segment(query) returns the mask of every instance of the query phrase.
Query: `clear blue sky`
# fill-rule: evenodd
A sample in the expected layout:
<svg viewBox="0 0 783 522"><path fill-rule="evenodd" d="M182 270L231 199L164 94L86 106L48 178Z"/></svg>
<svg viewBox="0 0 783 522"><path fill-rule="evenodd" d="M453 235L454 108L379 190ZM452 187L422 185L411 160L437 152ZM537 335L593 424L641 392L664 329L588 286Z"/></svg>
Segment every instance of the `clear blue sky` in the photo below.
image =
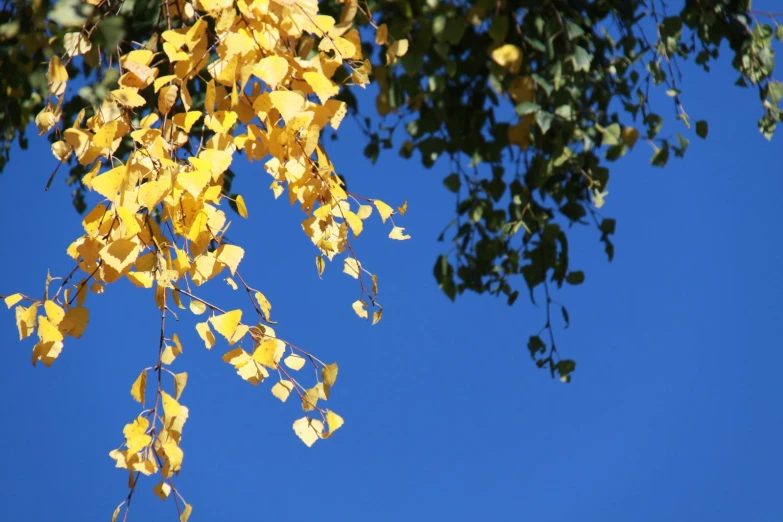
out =
<svg viewBox="0 0 783 522"><path fill-rule="evenodd" d="M360 155L363 142L349 121L331 146L334 161L354 192L410 207L401 223L414 238L404 243L386 239L387 228L372 224L356 244L364 265L379 274L384 320L374 328L356 318L350 307L359 289L334 263L319 282L314 267L315 250L300 229L301 214L266 191L270 179L259 163L240 168L236 186L246 199L252 220L233 219L232 236L247 249L242 270L271 299L280 335L341 366L330 404L347 422L335 436L308 449L295 437L290 424L302 414L295 402L282 404L270 394L268 382L253 388L220 359L225 343L208 352L195 334L193 317L183 312L173 330L183 339L184 353L173 366L191 376L181 402L191 408L183 439L185 462L176 486L195 508L191 521L302 520L348 521L445 520L652 522L667 521L776 522L781 520L783 401L777 381L783 362L783 283L781 135L768 144L755 129L760 107L756 92L732 87L735 75L724 59L711 77L687 67L686 108L694 119L709 118L711 131L706 142L693 137L688 156L663 170L650 168L646 143L614 167L605 214L618 218L616 261L608 265L594 229L577 230L572 237L572 262L587 272L586 284L555 295L570 307L572 328L555 332L562 350L579 362L572 385L563 385L534 367L525 347L527 336L541 327L544 313L521 298L513 309L492 298L466 295L453 304L435 286L431 267L443 247L434 240L451 215L454 200L441 186L444 170L427 171L388 153L373 167ZM30 367L31 342L18 342L12 310L0 313L4 405L0 443L7 453L0 471L0 520L47 521L106 520L127 492L125 471L115 469L107 453L122 442L122 427L140 411L128 393L132 382L157 356L158 321L151 294L123 282L88 300L92 321L80 342L70 339L53 368ZM47 269L62 276L72 268L64 250L81 229L60 174L50 193L42 190L55 163L44 140L31 137L31 151L15 154L0 183L5 199L6 254L0 258L0 293L40 293ZM131 521L176 521L174 505L152 496L153 479L146 479L134 498ZM215 300L229 304L230 291L216 279Z"/></svg>

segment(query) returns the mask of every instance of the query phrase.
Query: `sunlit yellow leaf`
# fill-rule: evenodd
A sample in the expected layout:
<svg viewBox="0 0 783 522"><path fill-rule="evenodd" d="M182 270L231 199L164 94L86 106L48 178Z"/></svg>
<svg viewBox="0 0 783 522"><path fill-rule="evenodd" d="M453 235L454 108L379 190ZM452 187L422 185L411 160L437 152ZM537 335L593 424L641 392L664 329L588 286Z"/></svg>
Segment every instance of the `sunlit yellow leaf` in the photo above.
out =
<svg viewBox="0 0 783 522"><path fill-rule="evenodd" d="M125 166L121 166L112 169L94 178L91 184L94 191L109 199L113 199L119 191L120 187L127 172L127 168Z"/></svg>
<svg viewBox="0 0 783 522"><path fill-rule="evenodd" d="M374 325L381 321L383 310L384 309L380 308L379 309L373 312L373 314L372 325Z"/></svg>
<svg viewBox="0 0 783 522"><path fill-rule="evenodd" d="M393 208L388 205L381 200L376 199L373 202L379 213L384 224L387 218L388 219L394 212Z"/></svg>
<svg viewBox="0 0 783 522"><path fill-rule="evenodd" d="M49 319L43 316L38 316L38 334L42 343L58 342L63 340L63 335L56 326L49 321Z"/></svg>
<svg viewBox="0 0 783 522"><path fill-rule="evenodd" d="M493 60L499 65L508 69L513 74L517 74L520 69L522 61L522 52L519 48L512 44L506 44L492 51L491 55Z"/></svg>
<svg viewBox="0 0 783 522"><path fill-rule="evenodd" d="M180 521L178 522L188 522L188 520L192 512L192 506L189 504L185 504L185 505L180 515Z"/></svg>
<svg viewBox="0 0 783 522"><path fill-rule="evenodd" d="M133 108L140 107L146 104L145 99L139 95L136 89L126 87L111 91L112 96L121 104L127 107Z"/></svg>
<svg viewBox="0 0 783 522"><path fill-rule="evenodd" d="M368 312L365 308L368 305L361 299L356 301L351 305L356 314L361 318L365 318L365 319L369 317Z"/></svg>
<svg viewBox="0 0 783 522"><path fill-rule="evenodd" d="M234 275L240 262L244 255L244 249L236 245L222 244L217 250L215 255L218 261L219 261L228 267L232 275Z"/></svg>
<svg viewBox="0 0 783 522"><path fill-rule="evenodd" d="M207 321L201 323L197 323L196 328L199 335L205 343L207 349L211 349L215 344L216 340L214 335L210 329Z"/></svg>
<svg viewBox="0 0 783 522"><path fill-rule="evenodd" d="M297 371L301 369L305 365L306 359L296 354L292 354L288 356L282 361L291 369Z"/></svg>
<svg viewBox="0 0 783 522"><path fill-rule="evenodd" d="M368 205L360 205L357 211L357 216L361 219L363 220L368 218L372 213L372 206Z"/></svg>
<svg viewBox="0 0 783 522"><path fill-rule="evenodd" d="M314 410L317 406L319 395L317 388L306 389L302 398L302 407L303 411L310 411Z"/></svg>
<svg viewBox="0 0 783 522"><path fill-rule="evenodd" d="M293 382L283 379L282 379L271 388L271 391L274 396L283 402L285 402L289 396L290 393L293 389Z"/></svg>
<svg viewBox="0 0 783 522"><path fill-rule="evenodd" d="M199 315L203 314L206 310L206 305L202 302L194 299L190 301L189 307L191 311L195 315Z"/></svg>
<svg viewBox="0 0 783 522"><path fill-rule="evenodd" d="M242 314L242 310L234 310L223 314L211 317L209 321L214 329L228 340L230 341L241 320Z"/></svg>
<svg viewBox="0 0 783 522"><path fill-rule="evenodd" d="M311 419L307 417L299 419L293 423L293 428L297 436L310 448L322 435L324 426L322 422L315 419Z"/></svg>
<svg viewBox="0 0 783 522"><path fill-rule="evenodd" d="M387 62L388 65L395 63L396 59L403 56L407 53L409 47L409 43L407 39L402 39L394 41L388 48L386 52Z"/></svg>
<svg viewBox="0 0 783 522"><path fill-rule="evenodd" d="M325 269L325 262L324 257L320 255L316 257L316 265L319 277L319 279L322 275Z"/></svg>
<svg viewBox="0 0 783 522"><path fill-rule="evenodd" d="M139 187L139 194L138 198L140 203L150 211L162 201L169 191L171 183L163 181L148 181Z"/></svg>
<svg viewBox="0 0 783 522"><path fill-rule="evenodd" d="M270 319L270 315L272 306L268 299L260 292L255 292L254 296L257 302L259 307L263 313L266 320L269 321Z"/></svg>
<svg viewBox="0 0 783 522"><path fill-rule="evenodd" d="M343 272L347 274L356 279L358 279L360 275L360 263L355 258L349 257L344 260L344 267Z"/></svg>
<svg viewBox="0 0 783 522"><path fill-rule="evenodd" d="M287 123L302 110L305 101L304 97L301 93L292 91L272 91L269 95L273 107L278 110L284 121Z"/></svg>
<svg viewBox="0 0 783 522"><path fill-rule="evenodd" d="M187 372L182 372L174 375L175 393L175 397L178 401L186 387L188 376Z"/></svg>
<svg viewBox="0 0 783 522"><path fill-rule="evenodd" d="M225 280L228 285L233 289L231 290L237 290L238 288L237 284L235 282L231 277L226 277Z"/></svg>
<svg viewBox="0 0 783 522"><path fill-rule="evenodd" d="M49 91L53 96L60 96L64 94L68 78L67 70L58 56L55 53L50 59L47 76Z"/></svg>
<svg viewBox="0 0 783 522"><path fill-rule="evenodd" d="M244 199L241 195L237 195L235 202L237 207L237 211L241 217L248 219L248 213L246 205Z"/></svg>
<svg viewBox="0 0 783 522"><path fill-rule="evenodd" d="M335 363L327 364L322 367L321 372L321 378L323 382L323 389L325 397L328 398L330 394L330 389L334 384L336 380L338 372L338 366L336 362Z"/></svg>
<svg viewBox="0 0 783 522"><path fill-rule="evenodd" d="M404 216L407 211L407 199L403 204L403 205L397 208L397 210L399 214Z"/></svg>
<svg viewBox="0 0 783 522"><path fill-rule="evenodd" d="M181 128L186 132L189 133L192 127L198 120L201 117L202 113L201 111L190 111L185 113L179 113L173 116L172 120L174 124Z"/></svg>
<svg viewBox="0 0 783 522"><path fill-rule="evenodd" d="M131 388L131 396L138 402L144 406L145 400L145 395L147 378L147 374L146 370L142 371L134 382Z"/></svg>
<svg viewBox="0 0 783 522"><path fill-rule="evenodd" d="M326 436L330 436L345 423L342 417L330 410L327 410L326 416L326 420L328 425L329 431Z"/></svg>
<svg viewBox="0 0 783 522"><path fill-rule="evenodd" d="M253 69L253 73L268 85L271 89L275 89L279 83L283 80L288 73L289 69L289 65L287 60L280 56L269 56L260 60Z"/></svg>
<svg viewBox="0 0 783 522"><path fill-rule="evenodd" d="M126 425L123 431L126 441L127 450L129 454L135 453L142 449L151 443L151 437L145 432L149 427L149 423L148 419L142 416L138 416L132 423Z"/></svg>
<svg viewBox="0 0 783 522"><path fill-rule="evenodd" d="M356 214L349 210L345 212L345 219L348 223L355 237L359 236L363 229L363 224L361 218Z"/></svg>
<svg viewBox="0 0 783 522"><path fill-rule="evenodd" d="M153 492L162 500L166 500L171 492L171 487L167 482L161 481L153 488Z"/></svg>
<svg viewBox="0 0 783 522"><path fill-rule="evenodd" d="M31 335L35 331L37 310L39 306L38 302L33 304L27 308L21 305L17 305L15 309L16 321L20 337L20 341Z"/></svg>
<svg viewBox="0 0 783 522"><path fill-rule="evenodd" d="M339 87L322 73L315 71L308 71L303 74L303 78L312 89L323 105L329 98L337 95L339 92Z"/></svg>
<svg viewBox="0 0 783 522"><path fill-rule="evenodd" d="M265 366L272 368L276 368L280 359L285 351L285 345L282 341L275 339L267 339L262 342L254 351L252 356L254 360Z"/></svg>
<svg viewBox="0 0 783 522"><path fill-rule="evenodd" d="M6 297L4 300L5 303L8 308L9 309L23 299L23 295L20 293L16 293Z"/></svg>
<svg viewBox="0 0 783 522"><path fill-rule="evenodd" d="M404 228L395 226L389 234L389 238L397 240L406 240L412 236L404 234Z"/></svg>

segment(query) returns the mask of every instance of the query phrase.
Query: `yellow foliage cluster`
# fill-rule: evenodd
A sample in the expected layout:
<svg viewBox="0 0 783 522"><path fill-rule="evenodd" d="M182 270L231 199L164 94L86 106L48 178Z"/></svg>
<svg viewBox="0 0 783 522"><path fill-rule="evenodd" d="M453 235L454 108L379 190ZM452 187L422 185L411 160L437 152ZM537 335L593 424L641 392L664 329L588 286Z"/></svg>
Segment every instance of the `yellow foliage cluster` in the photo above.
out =
<svg viewBox="0 0 783 522"><path fill-rule="evenodd" d="M216 332L231 348L221 357L245 380L255 385L274 375L273 395L284 402L295 392L306 415L294 423L293 430L307 446L330 435L344 423L342 417L318 405L329 398L338 368L277 337L270 324L271 303L261 292L249 286L238 270L245 250L223 240L229 225L224 210L223 177L240 150L251 162L260 161L272 179L270 188L276 198L284 195L306 213L301 226L319 252L315 262L320 276L334 257L345 253L344 271L360 282L363 297L352 304L355 313L376 323L381 319L377 280L357 259L348 234L358 237L375 208L384 222L392 221L391 239L403 240L411 237L393 223L392 215L406 211L347 192L320 139L325 127L338 128L346 113L346 103L334 99L341 89L334 79L336 71L347 67L349 83L364 87L372 70L363 58L358 31L351 26L357 2L347 1L340 22L318 13L317 0L168 0L161 7L166 29L147 44L119 53L118 49L100 49L120 69L118 84L98 106L83 109L69 128L59 129L68 81L67 64L91 48L92 27L81 28L64 37L65 56L51 58L47 76L50 93L48 104L35 120L41 134L56 130L60 139L52 144L52 152L59 162L75 161L89 169L82 182L101 198L81 221L85 232L66 249L76 266L50 298L50 277L43 301L19 293L4 298L8 307L14 307L21 340L36 333L39 339L33 350L33 361L50 365L62 353L64 336L81 337L89 318L84 304L89 292L102 293L107 285L125 278L138 288L152 289L161 315L161 337L157 363L141 372L131 388L131 396L146 408L123 429L124 442L110 454L118 467L131 471L131 493L140 474L162 476L153 491L164 500L172 491L184 502L170 480L180 471L184 454L179 445L189 409L178 402L187 382L187 372L174 373L168 368L183 351L178 335L165 336L165 319L175 306L198 315L210 313L195 329L209 350L217 344ZM242 286L253 302L254 319L243 323L242 309L225 310L197 296L194 289L228 271L226 281L234 290ZM321 379L306 388L292 375L310 363ZM155 398L147 406L148 373L155 373ZM393 45L389 62L405 53L407 41ZM234 202L239 214L247 219L248 209L241 195ZM173 377L173 395L163 390L163 374ZM131 145L129 154L117 154L122 144ZM187 504L180 517L186 521L191 509ZM87 1L106 10L105 2ZM365 273L373 283L364 285ZM77 272L85 275L74 283Z"/></svg>

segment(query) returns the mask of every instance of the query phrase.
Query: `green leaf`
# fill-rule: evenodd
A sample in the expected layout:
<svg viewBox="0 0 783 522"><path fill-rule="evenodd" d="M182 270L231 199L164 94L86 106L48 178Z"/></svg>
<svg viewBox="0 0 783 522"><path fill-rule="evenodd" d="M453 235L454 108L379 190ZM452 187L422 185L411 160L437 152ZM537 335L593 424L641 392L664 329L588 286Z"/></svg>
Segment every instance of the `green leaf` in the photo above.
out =
<svg viewBox="0 0 783 522"><path fill-rule="evenodd" d="M568 273L566 277L566 282L572 285L579 285L583 283L585 279L585 275L583 271L573 271Z"/></svg>
<svg viewBox="0 0 783 522"><path fill-rule="evenodd" d="M453 173L445 178L443 182L447 189L454 193L458 192L461 186L461 181L459 176L457 173Z"/></svg>
<svg viewBox="0 0 783 522"><path fill-rule="evenodd" d="M541 108L537 103L533 102L523 102L523 103L516 105L515 109L516 113L520 115L524 115L536 112Z"/></svg>
<svg viewBox="0 0 783 522"><path fill-rule="evenodd" d="M708 134L708 122L705 120L698 120L695 125L696 129L696 133L700 138L705 139Z"/></svg>

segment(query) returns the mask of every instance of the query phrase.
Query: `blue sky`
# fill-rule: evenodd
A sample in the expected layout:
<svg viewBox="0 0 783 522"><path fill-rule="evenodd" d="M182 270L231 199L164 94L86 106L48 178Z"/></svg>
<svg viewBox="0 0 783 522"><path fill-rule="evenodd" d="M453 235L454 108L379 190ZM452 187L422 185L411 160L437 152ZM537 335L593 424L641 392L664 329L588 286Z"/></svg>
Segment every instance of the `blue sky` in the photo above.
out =
<svg viewBox="0 0 783 522"><path fill-rule="evenodd" d="M451 217L453 198L441 185L445 170L426 171L417 163L385 153L374 167L361 156L363 142L349 121L331 148L334 161L353 191L397 205L408 199L409 213L397 223L414 237L405 243L386 239L387 228L374 221L355 244L365 266L379 275L384 320L374 328L357 318L349 307L359 290L338 264L329 265L321 282L314 268L315 249L300 229L301 214L265 189L271 181L259 163L240 168L236 187L248 202L250 221L233 218L231 236L248 250L242 265L246 278L269 297L281 336L341 366L329 405L347 421L335 437L308 449L295 437L290 424L302 414L295 402L280 404L265 382L256 388L242 380L220 359L225 343L208 352L195 334L193 317L183 312L172 328L183 341L184 353L174 364L175 371L188 371L190 380L181 401L191 409L183 436L184 468L175 484L195 509L191 520L404 520L656 521L780 521L782 395L775 380L782 363L783 307L780 135L768 143L755 130L760 107L755 91L732 87L735 75L724 58L710 77L688 66L684 102L692 119L710 119L708 140L694 137L687 156L662 170L651 168L645 142L615 166L604 214L618 219L615 262L608 264L594 229L576 230L572 236L572 264L587 271L586 283L555 295L570 308L571 329L555 331L561 351L578 361L572 384L563 385L534 367L525 347L527 336L540 328L545 312L522 299L511 309L502 300L466 295L453 304L436 288L431 267L443 247L435 239ZM150 294L122 281L88 300L92 320L81 341L70 340L53 368L30 367L31 342L18 342L12 310L0 314L3 380L6 397L0 443L7 451L0 477L0 520L106 520L127 493L126 472L114 469L108 452L122 442L122 427L140 411L128 392L140 369L155 363L159 318ZM29 152L15 154L0 182L6 200L3 215L10 237L0 263L0 293L40 293L46 272L63 276L72 268L64 250L81 229L61 176L48 193L42 190L55 164L44 139L32 139ZM147 478L134 496L131 521L177 520L172 500L163 503L150 492L156 481ZM244 299L216 279L210 294L219 304Z"/></svg>

